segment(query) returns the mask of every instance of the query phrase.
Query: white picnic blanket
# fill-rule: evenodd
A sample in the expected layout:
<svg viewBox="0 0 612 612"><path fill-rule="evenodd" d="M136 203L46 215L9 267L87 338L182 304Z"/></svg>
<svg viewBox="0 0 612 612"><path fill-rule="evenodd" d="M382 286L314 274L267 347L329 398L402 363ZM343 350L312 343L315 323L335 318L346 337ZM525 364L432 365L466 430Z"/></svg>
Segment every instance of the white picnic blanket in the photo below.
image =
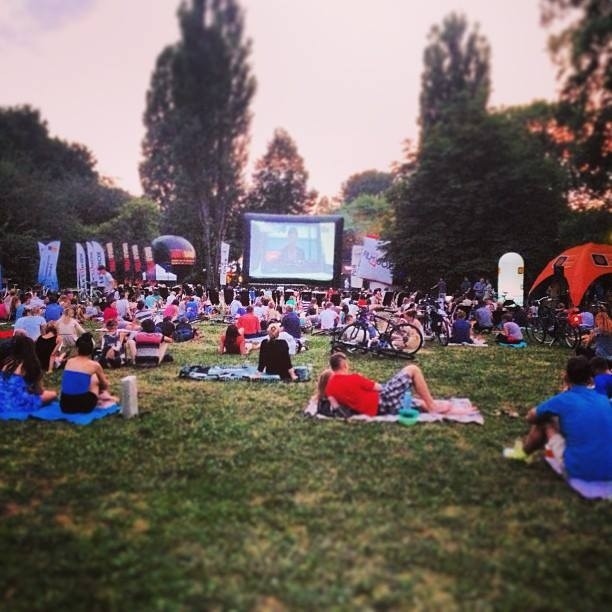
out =
<svg viewBox="0 0 612 612"><path fill-rule="evenodd" d="M589 499L603 499L612 500L612 481L586 481L574 478L567 478L563 472L561 464L556 458L547 456L544 458L548 464L554 471L565 479L569 486L583 497Z"/></svg>
<svg viewBox="0 0 612 612"><path fill-rule="evenodd" d="M421 412L418 418L418 422L430 422L449 421L463 423L475 423L480 425L484 425L484 418L476 406L474 406L468 398L455 398L453 397L448 400L435 400L442 402L451 402L451 409L447 412ZM381 415L372 417L361 414L350 416L347 420L354 421L377 422L397 422L401 415ZM322 415L317 412L317 400L311 399L306 407L304 411L305 415L322 419L329 419L334 420L334 417L329 417Z"/></svg>

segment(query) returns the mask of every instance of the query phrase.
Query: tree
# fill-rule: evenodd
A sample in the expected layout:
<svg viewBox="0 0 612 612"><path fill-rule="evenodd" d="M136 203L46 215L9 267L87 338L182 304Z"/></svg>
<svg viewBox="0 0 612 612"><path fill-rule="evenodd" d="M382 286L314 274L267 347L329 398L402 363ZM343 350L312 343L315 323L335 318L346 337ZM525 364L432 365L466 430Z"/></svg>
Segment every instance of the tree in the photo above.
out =
<svg viewBox="0 0 612 612"><path fill-rule="evenodd" d="M550 51L559 68L559 78L562 83L561 98L557 114L558 122L570 130L573 138L567 142L573 174L573 188L580 190L587 190L595 196L599 196L602 206L610 206L612 202L612 153L612 4L607 0L541 0L543 24L549 25L556 20L563 19L564 25L561 31L551 36L549 42Z"/></svg>
<svg viewBox="0 0 612 612"><path fill-rule="evenodd" d="M181 233L193 243L204 267L207 284L214 285L218 276L220 242L226 237L228 225L240 202L250 119L249 105L255 90L255 82L248 63L250 43L243 38L243 16L235 0L193 0L189 6L183 1L178 12L181 40L163 50L158 58L148 93L144 120L146 129L140 173L145 193L162 208L167 229Z"/></svg>
<svg viewBox="0 0 612 612"><path fill-rule="evenodd" d="M536 274L558 248L558 224L565 210L566 174L554 157L546 154L546 149L538 137L532 134L509 113L487 114L483 112L477 117L472 113L464 114L449 113L448 121L432 128L421 148L418 167L408 180L399 182L388 194L394 208L395 220L385 236L391 240L389 252L399 278L409 276L421 287L427 287L441 275L456 285L465 274L495 277L498 258L506 251L516 251L525 257L527 279Z"/></svg>
<svg viewBox="0 0 612 612"><path fill-rule="evenodd" d="M377 196L384 193L392 184L392 174L387 172L383 172L371 169L351 175L343 184L341 188L341 199L343 203L348 203L362 195L366 195Z"/></svg>
<svg viewBox="0 0 612 612"><path fill-rule="evenodd" d="M161 213L158 206L150 200L143 198L133 198L126 202L122 207L117 216L99 225L94 234L104 241L108 241L118 244L125 242L132 243L148 244L160 234Z"/></svg>
<svg viewBox="0 0 612 612"><path fill-rule="evenodd" d="M278 214L292 214L301 215L310 213L316 202L317 192L307 188L308 175L303 159L299 154L296 144L285 129L277 128L264 156L257 161L252 179L252 186L248 193L244 208L250 212L264 212Z"/></svg>
<svg viewBox="0 0 612 612"><path fill-rule="evenodd" d="M129 195L101 178L96 171L94 157L84 146L51 137L46 123L42 119L39 112L27 106L0 109L0 249L5 275L26 286L33 283L38 265L37 241L61 240L62 244L58 266L58 275L61 284L70 284L74 278L74 243L95 236L95 224L108 220L118 213Z"/></svg>
<svg viewBox="0 0 612 612"><path fill-rule="evenodd" d="M444 19L442 27L434 26L430 31L428 39L429 43L424 52L424 70L422 76L422 87L420 97L420 112L421 140L425 138L429 130L438 123L444 120L446 113L455 106L465 106L480 111L485 110L490 90L490 67L489 63L490 49L487 40L478 34L477 26L469 33L466 18L453 13Z"/></svg>

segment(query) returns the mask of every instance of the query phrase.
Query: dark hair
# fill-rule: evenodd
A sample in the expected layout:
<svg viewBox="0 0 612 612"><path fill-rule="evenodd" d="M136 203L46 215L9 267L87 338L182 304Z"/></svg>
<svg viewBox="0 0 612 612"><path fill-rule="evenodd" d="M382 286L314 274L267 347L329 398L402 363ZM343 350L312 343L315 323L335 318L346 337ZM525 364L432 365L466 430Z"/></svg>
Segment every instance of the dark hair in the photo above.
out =
<svg viewBox="0 0 612 612"><path fill-rule="evenodd" d="M20 365L21 367L24 379L28 384L28 390L32 393L40 394L42 391L41 383L43 372L38 358L36 354L34 341L27 336L20 334L13 337L2 352L2 358L0 362L0 370L7 376L14 373Z"/></svg>
<svg viewBox="0 0 612 612"><path fill-rule="evenodd" d="M591 378L591 370L588 359L583 356L576 356L569 359L566 366L567 381L571 384L578 385L587 385Z"/></svg>
<svg viewBox="0 0 612 612"><path fill-rule="evenodd" d="M151 319L146 319L142 321L141 325L142 331L146 332L147 333L153 333L155 330L155 324L153 320Z"/></svg>
<svg viewBox="0 0 612 612"><path fill-rule="evenodd" d="M332 354L329 360L329 364L331 369L335 372L339 370L343 362L347 361L347 358L345 354L340 352L335 352L337 353Z"/></svg>
<svg viewBox="0 0 612 612"><path fill-rule="evenodd" d="M609 366L607 361L604 357L596 356L590 359L589 363L591 370L592 375L594 376L599 373L607 371Z"/></svg>
<svg viewBox="0 0 612 612"><path fill-rule="evenodd" d="M88 356L93 355L94 349L94 342L92 334L88 332L86 332L79 337L76 341L75 345L79 356Z"/></svg>
<svg viewBox="0 0 612 612"><path fill-rule="evenodd" d="M240 351L238 343L239 332L238 327L234 324L229 324L226 330L225 335L224 346L227 353L239 353Z"/></svg>

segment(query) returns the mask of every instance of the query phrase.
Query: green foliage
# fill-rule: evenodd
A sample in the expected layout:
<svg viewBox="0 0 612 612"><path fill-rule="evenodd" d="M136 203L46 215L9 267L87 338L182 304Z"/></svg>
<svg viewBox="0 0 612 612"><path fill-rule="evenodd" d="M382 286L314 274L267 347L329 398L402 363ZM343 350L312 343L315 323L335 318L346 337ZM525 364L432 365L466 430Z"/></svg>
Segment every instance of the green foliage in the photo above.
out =
<svg viewBox="0 0 612 612"><path fill-rule="evenodd" d="M565 207L563 198L566 176L554 157L546 157L545 147L537 137L529 133L522 122L504 113L476 115L472 110L456 108L448 112L448 121L432 128L422 145L417 169L407 180L400 182L390 191L389 198L394 207L396 222L385 235L391 240L390 251L399 278L409 277L420 287L428 286L441 275L457 286L464 275L495 277L497 259L508 250L518 252L525 258L527 284L558 249L557 226Z"/></svg>
<svg viewBox="0 0 612 612"><path fill-rule="evenodd" d="M348 204L358 197L362 195L380 196L391 186L393 178L391 173L378 171L373 169L353 174L343 184L341 190L341 199L343 203Z"/></svg>
<svg viewBox="0 0 612 612"><path fill-rule="evenodd" d="M104 182L95 171L95 161L91 153L83 146L66 142L49 135L47 125L41 118L39 112L27 106L0 109L0 230L0 250L5 276L25 287L33 284L37 276L38 262L37 241L61 240L62 244L58 264L59 285L71 285L74 281L74 242L96 237L95 226L116 215L129 197L127 193Z"/></svg>
<svg viewBox="0 0 612 612"><path fill-rule="evenodd" d="M438 123L445 120L446 112L455 107L471 108L478 112L485 110L490 90L490 67L489 63L490 49L488 43L484 37L478 34L478 27L469 33L467 21L464 16L453 13L444 19L442 26L433 26L428 37L429 43L425 50L420 99L420 108L421 140L425 139L429 130Z"/></svg>
<svg viewBox="0 0 612 612"><path fill-rule="evenodd" d="M96 233L103 241L110 241L118 244L125 242L132 244L147 244L160 235L160 228L161 214L158 206L150 200L143 198L134 198L127 201L119 211L116 217L98 226Z"/></svg>
<svg viewBox="0 0 612 612"><path fill-rule="evenodd" d="M377 196L364 194L341 206L336 212L344 216L345 222L344 226L346 230L354 231L356 235L362 237L367 234L380 235L389 224L392 210L389 203L385 197L381 195Z"/></svg>
<svg viewBox="0 0 612 612"><path fill-rule="evenodd" d="M575 188L587 187L595 195L605 197L604 204L612 201L610 185L612 180L612 156L610 152L610 125L612 120L612 5L608 0L542 0L542 19L546 25L558 19L562 20L563 28L550 37L550 50L560 69L559 76L562 83L561 101L557 115L558 121L573 132L574 138L567 148L571 158Z"/></svg>
<svg viewBox="0 0 612 612"><path fill-rule="evenodd" d="M581 210L570 210L560 224L559 231L561 248L564 249L589 242L593 242L603 244L612 244L612 212L603 208L599 209Z"/></svg>
<svg viewBox="0 0 612 612"><path fill-rule="evenodd" d="M226 236L229 223L240 204L242 193L241 177L246 160L246 149L250 119L249 104L255 90L255 82L247 62L251 45L243 40L243 16L235 0L193 0L189 6L183 1L179 10L181 41L164 49L158 58L147 96L147 105L144 118L146 134L143 146L144 159L140 170L145 193L159 205L164 213L162 230L184 235L194 244L197 253L202 256L208 283L214 286L217 282L220 243Z"/></svg>
<svg viewBox="0 0 612 612"><path fill-rule="evenodd" d="M485 425L419 424L408 428L393 424L310 420L300 415L315 385L199 382L177 379L177 369L185 363L241 363L242 358L215 354L220 327L200 323L200 340L171 346L176 362L151 370L109 370L114 391L123 375L137 374L141 415L129 421L113 416L86 427L36 421L3 423L0 432L3 467L0 489L2 560L0 590L6 610L354 610L358 609L489 610L602 610L608 606L611 571L612 506L605 502L584 502L540 460L529 466L502 459L501 449L527 430L522 418L530 407L556 391L567 351L536 346L527 349L435 347L419 352L418 360L436 396L469 396L485 416ZM382 382L402 365L392 360L351 357L354 369ZM313 363L316 375L324 369L330 351L327 338L311 337L311 350L296 357L295 364ZM58 387L59 373L45 380L48 387Z"/></svg>
<svg viewBox="0 0 612 612"><path fill-rule="evenodd" d="M288 214L301 215L310 213L316 200L317 193L307 187L308 176L303 159L299 154L296 144L286 130L278 128L274 133L273 137L264 156L256 162L252 180L252 185L246 197L245 210L249 212L263 212L277 214Z"/></svg>

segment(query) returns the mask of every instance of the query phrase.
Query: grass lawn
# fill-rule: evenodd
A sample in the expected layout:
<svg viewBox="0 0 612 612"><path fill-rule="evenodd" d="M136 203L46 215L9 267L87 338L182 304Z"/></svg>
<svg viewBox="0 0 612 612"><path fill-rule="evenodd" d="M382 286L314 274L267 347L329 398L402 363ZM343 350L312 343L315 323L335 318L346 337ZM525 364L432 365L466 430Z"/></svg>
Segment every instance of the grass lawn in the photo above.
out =
<svg viewBox="0 0 612 612"><path fill-rule="evenodd" d="M530 465L503 460L500 451L526 429L523 421L507 414L515 410L523 416L528 408L557 390L568 351L532 346L527 349L432 347L417 356L435 395L469 396L485 415L485 425L421 424L408 428L397 425L308 420L301 413L315 384L216 383L178 380L178 368L186 363L217 364L216 341L222 327L202 323L200 340L171 347L176 362L151 371L137 371L141 415L129 421L114 416L87 427L31 421L0 424L0 608L15 610L159 610L250 609L601 610L609 607L612 596L612 503L583 501L540 461ZM402 363L368 356L352 358L353 368L376 379L386 379ZM296 357L295 364L313 363L316 375L327 364L328 339L314 336L311 350ZM135 370L111 371L117 391L119 378ZM56 374L46 383L56 389L60 378ZM224 357L224 363L243 361L240 357Z"/></svg>

